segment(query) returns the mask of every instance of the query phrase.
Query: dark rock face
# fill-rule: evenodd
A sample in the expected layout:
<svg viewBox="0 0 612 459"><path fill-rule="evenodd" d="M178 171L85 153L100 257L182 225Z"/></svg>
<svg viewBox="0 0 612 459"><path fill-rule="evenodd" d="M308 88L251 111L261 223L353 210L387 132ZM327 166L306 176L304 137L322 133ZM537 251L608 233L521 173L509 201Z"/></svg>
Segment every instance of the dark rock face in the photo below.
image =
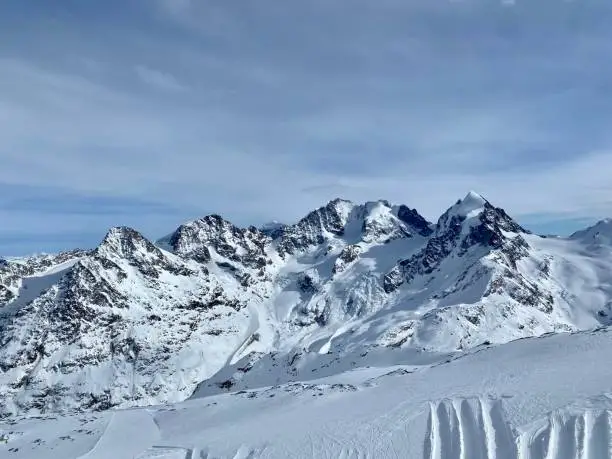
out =
<svg viewBox="0 0 612 459"><path fill-rule="evenodd" d="M411 209L405 205L401 205L398 210L398 218L405 223L416 230L419 234L423 236L427 236L431 235L433 231L430 227L430 223L418 213L415 209Z"/></svg>
<svg viewBox="0 0 612 459"><path fill-rule="evenodd" d="M15 294L8 289L5 285L0 285L0 304L8 303L10 301L15 298Z"/></svg>
<svg viewBox="0 0 612 459"><path fill-rule="evenodd" d="M206 246L200 244L194 247L187 248L187 241L196 241L198 238L198 228L193 225L181 225L174 234L173 232L168 244L173 248L175 252L192 259L200 263L208 263L211 259L210 252Z"/></svg>
<svg viewBox="0 0 612 459"><path fill-rule="evenodd" d="M360 240L367 243L378 242L389 242L396 239L413 237L413 233L425 236L431 234L430 224L414 210L404 206L399 206L395 215L396 210L388 202L383 200L356 205L348 201L337 199L309 214L295 225L285 227L282 233L278 238L278 250L281 256L297 253L322 244L331 236L341 238L346 236L351 244ZM346 233L349 226L353 228L350 235ZM361 233L355 232L354 228L359 228Z"/></svg>
<svg viewBox="0 0 612 459"><path fill-rule="evenodd" d="M211 259L210 250L214 250L219 255L231 261L253 269L263 269L268 263L269 258L265 251L272 239L254 227L243 229L237 227L217 215L212 215L183 225L168 238L168 244L177 255L195 260L201 263L208 263Z"/></svg>
<svg viewBox="0 0 612 459"><path fill-rule="evenodd" d="M452 208L441 217L434 232L423 249L410 258L400 261L396 267L383 277L383 287L387 293L395 292L403 283L409 284L418 276L432 275L448 257L465 257L479 249L483 251L473 262L464 261L465 270L457 277L453 288L435 295L439 300L477 282L482 278L493 275L482 297L487 297L494 294L506 294L519 303L536 308L549 314L552 310L554 301L550 292L542 292L536 283L527 279L519 273L517 264L519 260L529 255L529 246L523 235L528 232L510 218L503 209L493 207L489 202L484 202L482 209L477 216L468 220L465 216L455 213ZM506 268L499 273L484 266L478 268L474 267L486 253L491 255L497 266Z"/></svg>
<svg viewBox="0 0 612 459"><path fill-rule="evenodd" d="M18 368L25 376L14 382L3 396L9 398L14 394L28 394L13 400L19 410L47 412L74 408L96 410L133 403L164 391L188 390L182 383L173 382L177 356L188 343L197 343L205 336L207 340L223 339L239 332L239 328L231 329L227 322L245 307L242 301L229 295L192 262L188 263L167 255L137 232L128 228L113 228L97 249L83 256L48 289L32 301L21 306L9 315L0 316L0 369L5 372ZM87 372L98 370L110 377L88 386ZM9 404L0 404L0 417L10 415ZM136 374L140 384L126 383ZM178 284L186 281L187 288L178 289ZM156 383L158 376L167 382L163 385Z"/></svg>
<svg viewBox="0 0 612 459"><path fill-rule="evenodd" d="M490 283L488 288L484 295L486 297L495 294L507 293L514 300L523 305L534 307L548 314L552 312L554 304L554 299L551 293L542 291L537 284L517 274L511 270L505 270L503 274L495 277Z"/></svg>
<svg viewBox="0 0 612 459"><path fill-rule="evenodd" d="M473 248L481 247L487 250L500 250L508 255L515 265L518 259L527 254L527 244L524 239L519 236L515 239L504 236L503 231L519 234L527 232L510 218L503 209L493 207L490 203L485 202L482 210L474 221L467 222L466 216L454 212L454 208L449 209L439 220L433 233L424 248L419 252L410 258L400 261L397 267L386 275L383 280L385 290L389 293L394 291L405 282L410 283L417 275L429 275L439 268L440 264L454 252L460 258Z"/></svg>
<svg viewBox="0 0 612 459"><path fill-rule="evenodd" d="M302 293L311 295L318 292L320 288L320 286L317 281L313 278L313 276L307 273L301 273L297 279L297 285L299 289Z"/></svg>
<svg viewBox="0 0 612 459"><path fill-rule="evenodd" d="M337 236L342 236L348 215L344 211L346 207L353 207L351 202L338 199L330 202L325 206L318 209L310 213L296 224L285 228L279 242L277 249L281 256L288 254L292 254L306 249L311 246L319 245L325 242L324 231Z"/></svg>
<svg viewBox="0 0 612 459"><path fill-rule="evenodd" d="M329 302L324 302L317 305L311 309L304 308L298 311L299 313L298 317L292 322L296 325L301 326L310 326L315 324L320 327L324 327L329 323L331 315L331 307Z"/></svg>
<svg viewBox="0 0 612 459"><path fill-rule="evenodd" d="M456 246L459 237L462 229L462 221L459 217L455 216L448 221L446 226L443 231L436 231L428 241L425 247L418 253L408 259L403 260L399 262L398 267L386 275L384 279L385 290L389 293L405 282L410 282L415 276L431 274L434 270L438 268L442 261L448 257Z"/></svg>
<svg viewBox="0 0 612 459"><path fill-rule="evenodd" d="M534 307L548 314L552 312L554 304L554 298L550 292L543 291L533 279L528 279L519 273L517 263L521 259L529 255L528 251L529 247L523 236L519 235L508 241L505 241L499 249L494 253L494 259L497 265L505 268L501 273L494 276L482 297L488 297L494 294L499 294L506 293L513 299L519 303L527 306ZM543 278L549 278L549 273L547 264L540 267L540 276Z"/></svg>
<svg viewBox="0 0 612 459"><path fill-rule="evenodd" d="M138 253L141 252L153 254L158 260L162 256L161 251L152 243L134 229L127 227L116 227L110 229L100 245L96 250L97 254L105 250L113 251L122 257L131 258L138 256Z"/></svg>
<svg viewBox="0 0 612 459"><path fill-rule="evenodd" d="M387 243L397 239L414 237L411 230L406 224L397 218L392 217L392 210L388 203L384 203L389 213L385 218L372 218L372 216L367 214L367 203L366 209L362 209L362 214L366 215L359 215L363 220L361 231L361 240L366 243L377 242L383 242Z"/></svg>
<svg viewBox="0 0 612 459"><path fill-rule="evenodd" d="M338 257L334 265L333 274L339 273L345 270L349 264L357 260L361 251L361 247L357 245L349 245L344 248Z"/></svg>
<svg viewBox="0 0 612 459"><path fill-rule="evenodd" d="M404 282L403 271L399 265L397 265L383 277L383 287L384 291L388 294L395 292Z"/></svg>
<svg viewBox="0 0 612 459"><path fill-rule="evenodd" d="M157 278L162 270L168 271L174 273L181 269L179 264L171 262L162 252L159 248L138 232L130 228L124 227L117 227L110 230L107 234L102 242L92 253L92 258L101 264L105 269L116 270L119 277L127 277L126 273L121 271L113 260L116 257L123 259L128 260L130 265L136 268L144 275L151 278ZM189 274L190 270L184 273Z"/></svg>
<svg viewBox="0 0 612 459"><path fill-rule="evenodd" d="M85 256L89 252L82 250L72 250L53 255L41 255L25 258L18 261L9 261L4 259L0 259L0 308L4 305L15 299L20 279L36 275L55 265L69 261L69 260Z"/></svg>
<svg viewBox="0 0 612 459"><path fill-rule="evenodd" d="M503 209L493 207L487 202L484 207L484 211L479 215L480 224L471 227L469 234L462 242L462 247L466 249L474 245L478 244L496 249L501 248L506 238L504 236L502 231L514 233L526 233L527 231L509 217Z"/></svg>

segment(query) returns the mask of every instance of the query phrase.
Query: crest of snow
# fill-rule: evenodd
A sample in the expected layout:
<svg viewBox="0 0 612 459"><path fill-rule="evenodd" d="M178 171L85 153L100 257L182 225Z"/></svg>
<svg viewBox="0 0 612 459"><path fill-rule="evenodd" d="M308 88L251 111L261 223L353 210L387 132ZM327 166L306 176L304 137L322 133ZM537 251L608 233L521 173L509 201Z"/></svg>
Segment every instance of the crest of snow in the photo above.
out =
<svg viewBox="0 0 612 459"><path fill-rule="evenodd" d="M466 196L466 197L451 208L453 213L462 217L469 219L477 216L482 213L487 202L483 197L474 191L470 191Z"/></svg>
<svg viewBox="0 0 612 459"><path fill-rule="evenodd" d="M394 213L394 209L385 201L376 201L374 202L368 202L364 205L365 215L363 222L363 227L364 233L362 236L363 241L367 243L377 241L379 242L385 239L401 237L402 233L409 233L405 226Z"/></svg>
<svg viewBox="0 0 612 459"><path fill-rule="evenodd" d="M374 202L369 202L365 204L366 210L366 214L365 221L367 225L367 223L378 222L383 225L387 223L393 222L396 218L392 213L392 209L386 202L382 201L376 201Z"/></svg>
<svg viewBox="0 0 612 459"><path fill-rule="evenodd" d="M348 219L351 212L356 205L352 202L347 200L341 199L335 199L332 203L339 215L342 221L346 222Z"/></svg>

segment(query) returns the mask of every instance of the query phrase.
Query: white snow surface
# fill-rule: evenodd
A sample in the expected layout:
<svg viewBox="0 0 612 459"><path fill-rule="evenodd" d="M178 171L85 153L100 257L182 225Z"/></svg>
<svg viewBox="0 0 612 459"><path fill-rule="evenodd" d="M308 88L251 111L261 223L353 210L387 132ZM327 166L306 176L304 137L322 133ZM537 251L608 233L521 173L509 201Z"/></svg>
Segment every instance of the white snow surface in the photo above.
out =
<svg viewBox="0 0 612 459"><path fill-rule="evenodd" d="M541 459L581 458L600 459L612 457L610 442L612 438L612 367L606 364L606 356L612 352L612 332L607 328L594 331L524 339L497 346L482 346L455 357L445 357L429 364L411 367L392 365L343 372L306 383L299 382L247 391L197 398L174 405L22 420L0 425L0 456L18 459L53 457L65 459L86 459L305 458ZM401 361L403 351L396 351L396 358Z"/></svg>
<svg viewBox="0 0 612 459"><path fill-rule="evenodd" d="M458 215L468 218L472 218L478 215L484 208L486 202L486 199L474 191L470 191L463 200L459 201L456 205L451 208L451 213Z"/></svg>

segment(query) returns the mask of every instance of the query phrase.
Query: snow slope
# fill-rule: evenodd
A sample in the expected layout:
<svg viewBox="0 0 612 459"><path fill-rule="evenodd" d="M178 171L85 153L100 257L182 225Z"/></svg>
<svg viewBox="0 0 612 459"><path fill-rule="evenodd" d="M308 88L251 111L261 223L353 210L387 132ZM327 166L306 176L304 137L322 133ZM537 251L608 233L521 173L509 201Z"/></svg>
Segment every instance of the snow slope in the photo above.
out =
<svg viewBox="0 0 612 459"><path fill-rule="evenodd" d="M1 426L0 454L4 457L26 459L50 455L67 459L224 458L316 458L537 459L583 458L602 459L611 457L612 368L605 364L605 356L612 352L612 331L604 327L594 331L524 339L497 346L481 346L460 355L424 365L363 368L304 383L294 383L248 391L197 398L174 405L18 421ZM401 360L403 350L395 353Z"/></svg>
<svg viewBox="0 0 612 459"><path fill-rule="evenodd" d="M485 344L497 344L548 333L582 331L612 324L612 246L606 238L606 221L569 238L545 238L528 233L504 211L472 191L449 208L435 224L426 221L415 209L381 200L359 204L337 199L315 210L293 225L239 228L216 214L183 224L155 244L131 228L114 227L95 250L0 262L0 416L9 419L27 415L93 411L180 402L192 396L207 397L238 390L253 390L280 384L307 383L366 367L424 366Z"/></svg>

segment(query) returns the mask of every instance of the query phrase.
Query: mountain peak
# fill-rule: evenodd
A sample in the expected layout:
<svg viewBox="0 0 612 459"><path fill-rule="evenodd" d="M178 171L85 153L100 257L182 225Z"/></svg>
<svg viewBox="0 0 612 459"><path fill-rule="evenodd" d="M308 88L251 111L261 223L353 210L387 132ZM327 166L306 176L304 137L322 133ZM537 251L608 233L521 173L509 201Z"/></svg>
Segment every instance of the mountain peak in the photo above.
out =
<svg viewBox="0 0 612 459"><path fill-rule="evenodd" d="M473 217L480 214L484 209L487 204L489 204L487 200L479 194L473 191L469 191L465 197L465 198L457 202L457 204L451 208L455 211L453 213L462 217L469 218Z"/></svg>
<svg viewBox="0 0 612 459"><path fill-rule="evenodd" d="M336 205L339 204L352 204L354 203L350 200L338 197L329 201L328 204Z"/></svg>
<svg viewBox="0 0 612 459"><path fill-rule="evenodd" d="M114 244L119 241L130 239L145 239L139 232L132 228L124 226L117 226L109 229L104 238L101 245L105 245Z"/></svg>
<svg viewBox="0 0 612 459"><path fill-rule="evenodd" d="M209 215L199 219L183 224L173 233L160 240L158 244L166 248L170 251L182 257L192 259L201 263L208 263L214 258L212 252L218 257L224 258L235 263L241 263L248 267L262 269L267 263L265 256L265 246L270 240L269 236L265 233L254 227L243 229L236 226L230 222L217 215Z"/></svg>
<svg viewBox="0 0 612 459"><path fill-rule="evenodd" d="M147 239L140 233L132 228L124 226L110 228L109 230L101 243L96 250L98 253L107 252L114 253L121 256L125 256L129 257L137 251L150 252L157 252L157 248Z"/></svg>
<svg viewBox="0 0 612 459"><path fill-rule="evenodd" d="M412 209L404 205L400 205L397 212L397 215L399 219L413 228L422 236L429 236L433 231L431 227L431 223L421 216L416 209Z"/></svg>
<svg viewBox="0 0 612 459"><path fill-rule="evenodd" d="M600 222L587 245L593 252L583 251L575 258L569 241L545 241L524 234L524 230L505 213L476 192L468 193L432 225L414 209L380 200L354 204L344 199L334 199L291 226L268 225L274 238L264 229L238 227L215 214L185 223L155 246L140 233L128 227L112 227L96 251L42 261L32 260L0 266L0 380L0 418L11 413L75 409L101 409L151 403L162 404L189 397L197 386L235 391L256 384L280 384L313 369L329 375L327 368L349 369L358 356L386 359L385 348L401 348L442 353L466 349L486 341L497 343L547 331L568 330L612 324L612 289L600 281L612 270L612 252L603 243L606 228L612 231L612 220ZM571 243L581 249L582 240Z"/></svg>
<svg viewBox="0 0 612 459"><path fill-rule="evenodd" d="M597 223L583 230L573 233L569 238L576 240L580 240L586 243L598 245L608 245L612 244L612 218L607 218L597 222Z"/></svg>
<svg viewBox="0 0 612 459"><path fill-rule="evenodd" d="M335 199L330 201L325 207L325 209L330 210L337 214L345 222L355 205L352 201L340 198Z"/></svg>
<svg viewBox="0 0 612 459"><path fill-rule="evenodd" d="M464 199L474 199L485 200L485 199L482 195L477 192L473 190L470 190Z"/></svg>

